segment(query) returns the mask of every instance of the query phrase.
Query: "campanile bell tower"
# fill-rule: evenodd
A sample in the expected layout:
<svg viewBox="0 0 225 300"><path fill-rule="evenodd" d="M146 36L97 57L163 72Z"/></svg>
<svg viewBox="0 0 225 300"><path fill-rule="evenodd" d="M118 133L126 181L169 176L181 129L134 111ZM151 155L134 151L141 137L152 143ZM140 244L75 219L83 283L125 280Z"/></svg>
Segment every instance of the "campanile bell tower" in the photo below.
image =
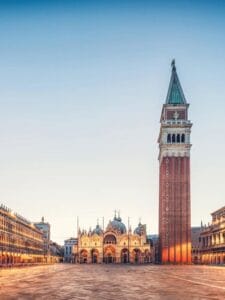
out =
<svg viewBox="0 0 225 300"><path fill-rule="evenodd" d="M160 132L158 140L159 146L159 234L160 256L161 263L170 263L174 264L179 263L187 264L191 263L191 236L190 203L190 151L191 147L190 140L190 136L192 124L188 119L188 109L189 105L186 101L176 70L175 61L173 60L171 65L172 69L171 77L168 91L166 101L162 108L160 123L161 123Z"/></svg>

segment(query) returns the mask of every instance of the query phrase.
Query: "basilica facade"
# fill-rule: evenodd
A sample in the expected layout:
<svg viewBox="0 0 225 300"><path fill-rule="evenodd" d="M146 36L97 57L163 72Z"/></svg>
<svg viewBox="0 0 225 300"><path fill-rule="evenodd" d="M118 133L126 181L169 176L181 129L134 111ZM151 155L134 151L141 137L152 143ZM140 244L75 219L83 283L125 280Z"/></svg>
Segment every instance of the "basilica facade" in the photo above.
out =
<svg viewBox="0 0 225 300"><path fill-rule="evenodd" d="M139 264L152 262L152 247L151 240L147 238L146 229L146 225L139 223L136 229L132 233L131 228L127 228L119 215L115 214L114 219L109 222L105 230L98 224L96 226L94 230L84 231L79 230L78 235L77 243L74 247L75 258L75 262L80 263L134 263Z"/></svg>

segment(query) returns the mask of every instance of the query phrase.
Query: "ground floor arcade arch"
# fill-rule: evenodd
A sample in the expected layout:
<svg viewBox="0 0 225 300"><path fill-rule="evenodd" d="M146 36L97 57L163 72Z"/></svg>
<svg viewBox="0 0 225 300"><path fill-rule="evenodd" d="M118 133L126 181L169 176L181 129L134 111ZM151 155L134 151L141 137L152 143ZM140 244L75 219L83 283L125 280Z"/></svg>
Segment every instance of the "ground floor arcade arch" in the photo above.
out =
<svg viewBox="0 0 225 300"><path fill-rule="evenodd" d="M98 263L99 261L99 251L96 249L92 249L91 252L91 262L94 263Z"/></svg>
<svg viewBox="0 0 225 300"><path fill-rule="evenodd" d="M114 247L111 245L107 246L104 249L104 260L102 260L106 263L115 263L116 261L116 251L115 247Z"/></svg>

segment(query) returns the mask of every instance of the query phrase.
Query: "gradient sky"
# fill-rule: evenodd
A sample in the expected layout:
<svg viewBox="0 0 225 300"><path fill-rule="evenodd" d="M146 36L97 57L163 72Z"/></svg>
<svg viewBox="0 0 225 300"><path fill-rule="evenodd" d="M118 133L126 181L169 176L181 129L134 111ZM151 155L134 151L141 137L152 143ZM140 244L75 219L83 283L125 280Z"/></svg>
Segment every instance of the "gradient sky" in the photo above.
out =
<svg viewBox="0 0 225 300"><path fill-rule="evenodd" d="M106 225L116 209L120 210L125 224L129 215L133 229L141 216L150 233L158 233L158 147L157 142L161 109L166 97L171 71L170 67L171 59L176 58L177 70L186 98L190 104L189 117L193 121L191 162L192 212L192 225L199 225L202 219L205 224L209 221L211 212L225 205L225 32L225 1L43 1L10 1L0 1L0 185L0 202L32 221L39 221L43 215L52 227L52 239L63 244L64 239L76 235L76 218L79 214L80 227L95 226L97 218L104 216Z"/></svg>

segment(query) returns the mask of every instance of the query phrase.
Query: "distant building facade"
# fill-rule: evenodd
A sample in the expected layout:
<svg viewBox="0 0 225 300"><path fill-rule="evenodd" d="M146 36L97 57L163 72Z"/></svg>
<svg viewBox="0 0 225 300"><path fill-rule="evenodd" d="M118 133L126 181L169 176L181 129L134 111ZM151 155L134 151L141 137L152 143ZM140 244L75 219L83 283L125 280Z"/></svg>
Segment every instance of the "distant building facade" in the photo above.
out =
<svg viewBox="0 0 225 300"><path fill-rule="evenodd" d="M114 220L108 222L108 225L104 231L98 223L94 230L84 231L79 230L78 237L78 244L74 248L75 262L82 263L134 263L139 264L152 262L152 245L151 240L148 239L146 232L146 225L139 223L133 234L130 228L127 229L120 216L115 214Z"/></svg>
<svg viewBox="0 0 225 300"><path fill-rule="evenodd" d="M56 243L57 242L50 241L49 245L50 259L50 263L54 263L63 262L64 251L64 247Z"/></svg>
<svg viewBox="0 0 225 300"><path fill-rule="evenodd" d="M160 132L158 140L159 146L159 246L160 262L164 264L187 264L191 263L191 237L190 192L190 148L191 150L190 136L192 124L188 118L188 111L189 105L186 101L176 70L175 61L172 61L172 72L169 87L165 104L163 105L160 122L161 123Z"/></svg>
<svg viewBox="0 0 225 300"><path fill-rule="evenodd" d="M34 225L41 231L43 235L44 245L44 253L46 256L50 255L50 225L49 223L44 221L44 217L43 216L41 222L35 222Z"/></svg>
<svg viewBox="0 0 225 300"><path fill-rule="evenodd" d="M191 235L192 249L191 254L192 252L192 263L195 264L200 264L201 262L201 246L202 248L201 238L202 226L196 227L198 226L191 228Z"/></svg>
<svg viewBox="0 0 225 300"><path fill-rule="evenodd" d="M75 258L77 254L78 240L77 238L72 238L72 237L64 241L64 262L75 263Z"/></svg>
<svg viewBox="0 0 225 300"><path fill-rule="evenodd" d="M206 226L202 228L202 230L200 234L201 244L201 263L204 264L225 264L225 206L224 206L211 214L212 218L212 222L206 228Z"/></svg>
<svg viewBox="0 0 225 300"><path fill-rule="evenodd" d="M151 253L152 261L153 263L158 264L160 262L159 251L159 236L156 234L152 234L147 236L148 242L149 240L151 245L151 249L152 255Z"/></svg>
<svg viewBox="0 0 225 300"><path fill-rule="evenodd" d="M3 205L1 205L0 208L0 266L25 264L34 263L44 263L44 248L43 235L41 231L37 228L32 223Z"/></svg>

